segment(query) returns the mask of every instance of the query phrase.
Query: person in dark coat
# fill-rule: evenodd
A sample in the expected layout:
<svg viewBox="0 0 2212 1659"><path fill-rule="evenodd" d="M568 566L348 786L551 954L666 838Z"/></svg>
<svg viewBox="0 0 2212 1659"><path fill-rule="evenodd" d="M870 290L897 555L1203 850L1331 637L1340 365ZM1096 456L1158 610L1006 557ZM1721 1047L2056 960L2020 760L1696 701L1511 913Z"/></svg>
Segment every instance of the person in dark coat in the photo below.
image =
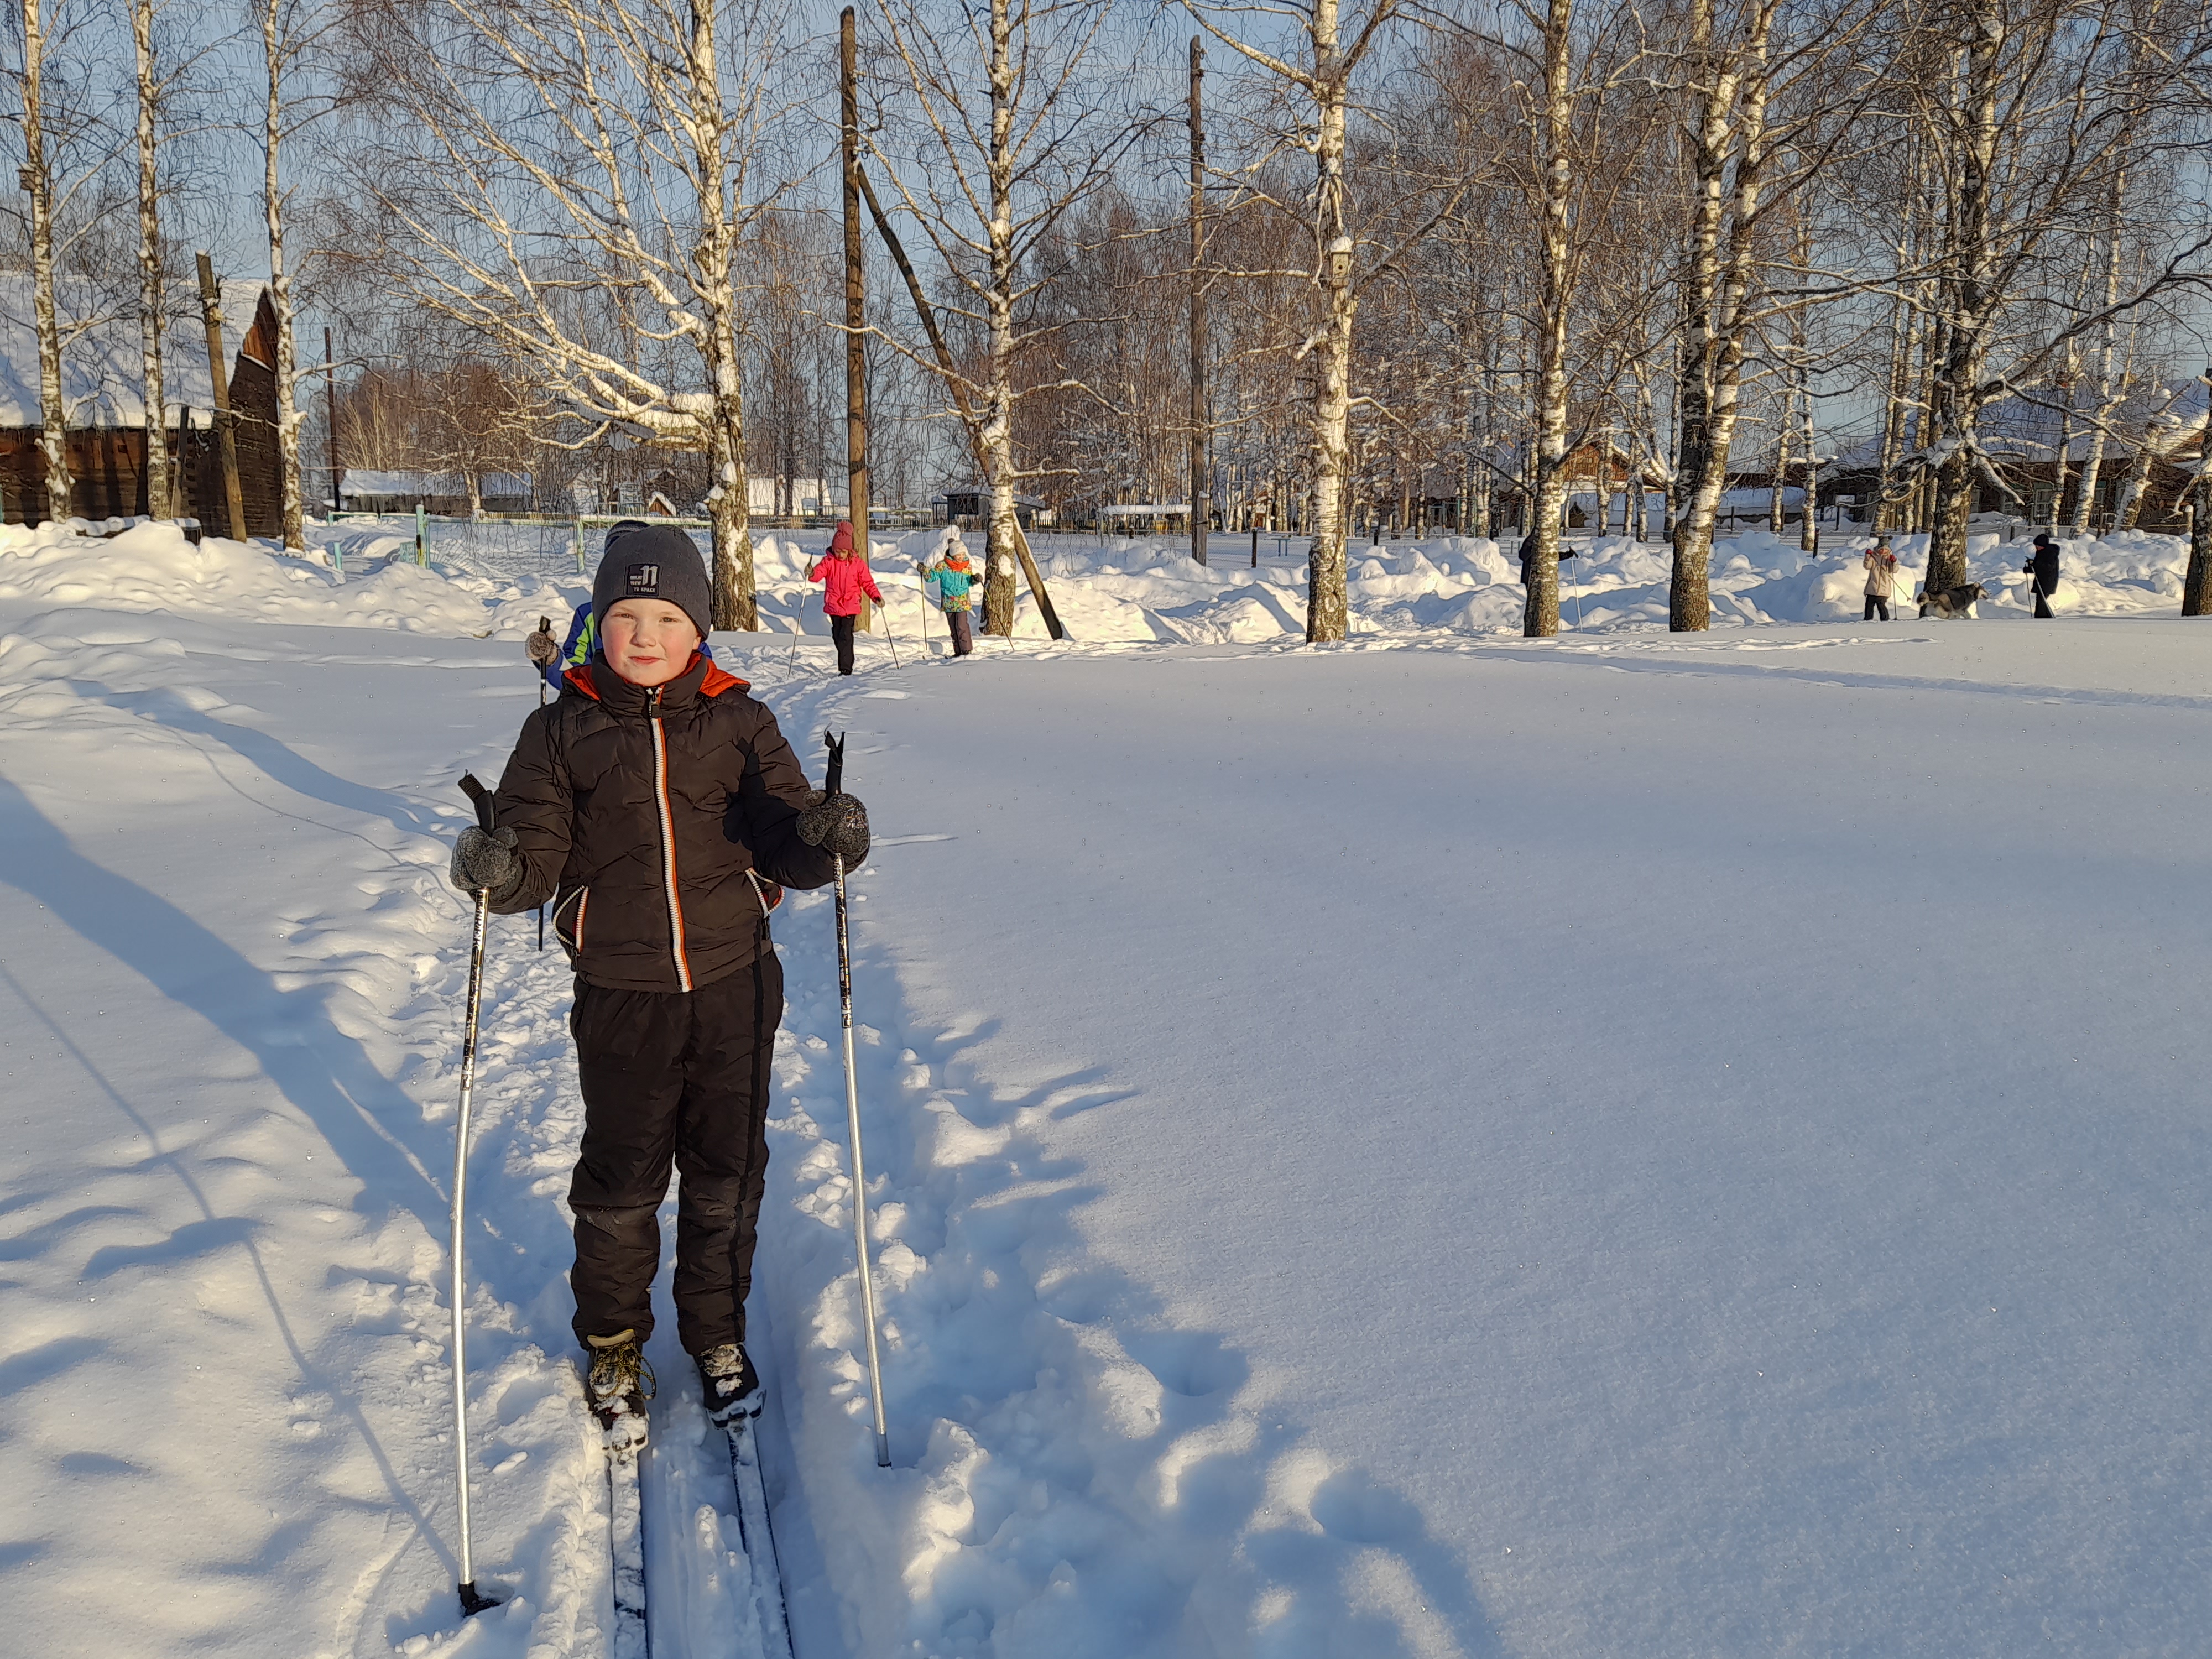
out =
<svg viewBox="0 0 2212 1659"><path fill-rule="evenodd" d="M673 1168L678 1177L677 1260L673 1287L680 1341L698 1363L710 1417L758 1409L757 1376L744 1350L744 1312L764 1178L770 1062L784 993L768 920L783 887L818 888L867 855L866 809L852 796L814 792L771 713L700 650L711 618L710 582L697 548L681 530L640 525L612 531L594 582L592 659L563 674L562 696L529 715L496 791L495 830L465 829L453 853L452 884L510 915L552 901L556 931L577 974L570 1028L577 1046L585 1126L568 1198L574 1217L574 1329L588 1356L586 1397L614 1446L642 1443L649 1387L641 1351L654 1324L650 1294L661 1250L657 1214Z"/></svg>
<svg viewBox="0 0 2212 1659"><path fill-rule="evenodd" d="M1521 584L1526 588L1528 583L1530 564L1536 556L1540 544L1538 533L1532 530L1524 537L1518 551ZM1558 557L1562 562L1577 556L1575 551L1563 538L1559 542Z"/></svg>
<svg viewBox="0 0 2212 1659"><path fill-rule="evenodd" d="M2059 549L2056 539L2048 532L2039 532L2034 539L2034 554L2023 567L2024 574L2030 575L2034 595L2033 617L2038 619L2052 618L2054 614L2048 602L2054 593L2059 577Z"/></svg>

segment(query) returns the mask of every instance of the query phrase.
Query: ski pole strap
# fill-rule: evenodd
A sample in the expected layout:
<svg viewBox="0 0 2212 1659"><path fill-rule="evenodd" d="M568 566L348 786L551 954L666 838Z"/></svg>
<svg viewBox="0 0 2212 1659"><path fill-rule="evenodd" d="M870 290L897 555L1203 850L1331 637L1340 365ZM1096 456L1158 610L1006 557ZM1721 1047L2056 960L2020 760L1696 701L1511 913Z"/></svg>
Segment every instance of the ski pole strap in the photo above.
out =
<svg viewBox="0 0 2212 1659"><path fill-rule="evenodd" d="M495 800L492 793L472 773L464 774L459 781L459 787L474 805L479 827L488 832L495 829Z"/></svg>
<svg viewBox="0 0 2212 1659"><path fill-rule="evenodd" d="M824 741L828 752L824 793L833 795L841 793L845 742L845 734L831 735L825 732Z"/></svg>

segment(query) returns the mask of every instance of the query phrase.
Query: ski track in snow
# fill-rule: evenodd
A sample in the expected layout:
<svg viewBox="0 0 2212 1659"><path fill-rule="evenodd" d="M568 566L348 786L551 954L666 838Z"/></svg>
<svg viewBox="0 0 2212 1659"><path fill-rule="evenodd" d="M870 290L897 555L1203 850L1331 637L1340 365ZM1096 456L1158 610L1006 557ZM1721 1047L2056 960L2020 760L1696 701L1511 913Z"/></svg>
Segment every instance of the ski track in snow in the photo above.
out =
<svg viewBox="0 0 2212 1659"><path fill-rule="evenodd" d="M576 590L391 568L325 595L312 566L214 548L186 557L144 537L127 580L99 580L80 549L0 557L0 1035L19 1145L0 1171L0 1283L9 1294L0 1459L17 1501L0 1547L19 1651L131 1654L581 1656L605 1653L611 1632L604 1474L570 1352L565 1193L580 1114L566 1028L570 976L526 916L493 921L471 1178L471 1433L478 1580L514 1601L463 1626L454 1617L444 1242L468 927L443 874L465 767L494 776L532 698L518 633ZM1769 632L1687 643L1624 632L1533 646L1421 632L1316 653L1234 637L1233 618L1203 653L1109 641L1085 654L987 643L985 661L885 674L878 640L853 682L822 678L823 643L726 646L817 774L824 727L852 729L851 787L878 805L878 849L853 879L857 1039L896 1467L874 1468L858 1322L830 894L792 893L775 921L790 1004L779 1045L753 1339L771 1393L763 1442L799 1657L1601 1653L1641 1616L1652 1653L1832 1651L1844 1632L1726 1573L1730 1544L1771 1573L1774 1540L1753 1528L1686 1552L1595 1516L1657 1466L1681 1489L1653 1509L1717 1522L1728 1494L1697 1434L1626 1450L1575 1422L1593 1401L1654 1424L1636 1358L1583 1350L1615 1311L1593 1288L1487 1261L1462 1290L1497 1322L1486 1374L1554 1382L1557 1401L1480 1397L1445 1412L1465 1443L1435 1449L1504 1477L1447 1505L1329 1431L1360 1421L1357 1401L1304 1399L1313 1379L1099 1231L1115 1112L1145 1088L1115 1048L1024 1033L1051 1067L1005 1066L1019 1005L959 1012L910 895L979 881L988 825L911 819L870 782L899 773L936 709L1065 663L1143 678L1293 672L1298 687L1393 650L1517 672L1893 694L1917 714L2002 697L2043 719L2190 721L2212 707L2195 668L2051 658L2012 630ZM2088 1589L2055 1592L2053 1545L2007 1535L2021 1588L1987 1589L2003 1612L1942 1626L1954 1652L2035 1613L2068 1639L2103 1628L2114 1652L2167 1651L2203 1598L2126 1555L2185 1553L2198 1501L2167 1489L2194 1454L2164 1425L2192 1419L2185 1340L2155 1332L2123 1359L2165 1380L2133 1420L2123 1375L2106 1378L2118 1423L2038 1475L2028 1431L2104 1408L2030 1369L2018 1335L1958 1337L1916 1302L1907 1337L1867 1335L1881 1364L1799 1419L1717 1392L1730 1467L1774 1458L1804 1422L1838 1425L1827 1492L1843 1510L1866 1501L1849 1433L1900 1390L1927 1424L1954 1404L1912 1367L1946 1339L2005 1359L2022 1400L1990 1404L1986 1465L1930 1437L1898 1452L2083 1518L2127 1489L2142 1506L2081 1547ZM746 1656L756 1648L726 1457L666 1318L649 1350L660 1382L643 1483L656 1654ZM1895 1520L1942 1586L1978 1583L1972 1494L1904 1484ZM1833 1601L1922 1571L1899 1554L1874 1568L1839 1558L1788 1589ZM2098 1175L2141 1226L2168 1222L2142 1141ZM1516 1429L1555 1452L1563 1516L1499 1448ZM2111 1248L2038 1170L2026 1188L2097 1251ZM1508 1132L1530 1206L1559 1196ZM1698 1258L1675 1289L1716 1332ZM2172 1466L2142 1465L2129 1436L2165 1433ZM879 883L902 883L898 927L878 929ZM1860 1628L1870 1650L1910 1650L1910 1632ZM1523 1304L1555 1296L1556 1349ZM1314 1340L1356 1351L1361 1330L1339 1323ZM1804 1551L1838 1547L1807 1515Z"/></svg>

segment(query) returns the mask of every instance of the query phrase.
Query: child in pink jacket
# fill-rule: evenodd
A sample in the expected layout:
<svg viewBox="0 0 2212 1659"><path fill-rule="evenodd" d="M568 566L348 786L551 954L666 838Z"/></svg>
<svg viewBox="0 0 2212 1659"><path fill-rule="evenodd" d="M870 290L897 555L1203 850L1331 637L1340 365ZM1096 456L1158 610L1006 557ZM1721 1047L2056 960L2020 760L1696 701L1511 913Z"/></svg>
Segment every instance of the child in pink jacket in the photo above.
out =
<svg viewBox="0 0 2212 1659"><path fill-rule="evenodd" d="M854 666L854 632L863 594L880 606L884 600L864 557L856 548L854 529L848 520L838 522L828 552L808 568L807 580L825 582L824 611L830 619L841 675L852 675Z"/></svg>

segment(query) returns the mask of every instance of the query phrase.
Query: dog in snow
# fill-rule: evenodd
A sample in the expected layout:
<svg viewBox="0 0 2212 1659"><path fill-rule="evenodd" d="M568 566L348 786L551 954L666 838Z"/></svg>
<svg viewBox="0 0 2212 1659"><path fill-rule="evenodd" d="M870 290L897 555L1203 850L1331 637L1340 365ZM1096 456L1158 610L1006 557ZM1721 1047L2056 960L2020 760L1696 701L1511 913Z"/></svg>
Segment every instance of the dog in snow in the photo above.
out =
<svg viewBox="0 0 2212 1659"><path fill-rule="evenodd" d="M1977 583L1966 583L1932 592L1923 590L1918 596L1919 617L1923 618L1932 615L1943 619L1978 619L1975 604L1986 596L1983 586Z"/></svg>

